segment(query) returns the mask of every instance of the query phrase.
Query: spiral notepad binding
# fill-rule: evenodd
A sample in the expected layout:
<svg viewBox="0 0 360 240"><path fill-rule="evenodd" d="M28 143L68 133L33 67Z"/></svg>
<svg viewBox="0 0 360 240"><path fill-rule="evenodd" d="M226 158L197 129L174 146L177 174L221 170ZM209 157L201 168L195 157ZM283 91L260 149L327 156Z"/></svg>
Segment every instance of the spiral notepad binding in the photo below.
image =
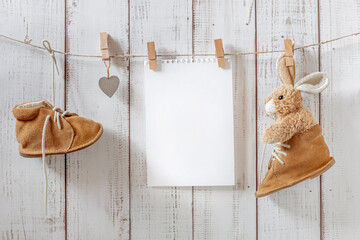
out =
<svg viewBox="0 0 360 240"><path fill-rule="evenodd" d="M217 59L215 58L196 58L194 59L173 59L157 60L158 63L163 63L161 64L168 63L216 63L217 61ZM149 60L145 60L144 63L144 65L148 64ZM230 61L229 58L225 58L225 61L228 62Z"/></svg>

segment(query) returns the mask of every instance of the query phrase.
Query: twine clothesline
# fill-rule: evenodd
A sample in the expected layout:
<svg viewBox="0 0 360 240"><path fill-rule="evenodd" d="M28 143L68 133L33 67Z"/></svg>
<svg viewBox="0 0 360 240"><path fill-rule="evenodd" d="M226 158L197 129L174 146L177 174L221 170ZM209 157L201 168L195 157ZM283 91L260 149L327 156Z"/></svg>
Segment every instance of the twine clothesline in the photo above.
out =
<svg viewBox="0 0 360 240"><path fill-rule="evenodd" d="M320 42L306 45L294 48L294 51L303 49L323 45L332 42L351 37L355 36L360 35L360 32L356 32L351 34L332 39L325 41ZM258 51L254 52L232 53L225 53L224 56L241 56L246 55L274 53L280 53L284 50L272 50L270 51ZM67 56L79 57L98 58L102 57L99 55L94 55L80 54L60 51L58 50L53 50L53 52ZM207 56L215 56L215 52L214 54L157 54L157 56L162 57L177 57L175 56L184 57ZM29 43L1 34L0 33L0 37L4 38L11 41L30 46L38 49L47 50L46 48L33 44ZM143 58L149 57L146 55L121 54L123 55L114 55L109 57L114 58L126 58L124 59L133 58L140 58L145 57Z"/></svg>

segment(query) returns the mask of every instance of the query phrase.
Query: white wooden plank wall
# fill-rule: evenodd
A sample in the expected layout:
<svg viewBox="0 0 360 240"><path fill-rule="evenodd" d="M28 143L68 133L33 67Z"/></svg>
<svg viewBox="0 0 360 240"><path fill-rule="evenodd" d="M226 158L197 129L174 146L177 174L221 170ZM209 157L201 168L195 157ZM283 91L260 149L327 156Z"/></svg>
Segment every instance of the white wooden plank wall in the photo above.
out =
<svg viewBox="0 0 360 240"><path fill-rule="evenodd" d="M56 105L102 123L104 127L104 135L93 147L71 154L48 158L49 195L48 216L44 216L43 191L43 177L41 159L27 159L19 156L14 131L15 121L11 111L16 104L41 99L51 100L51 71L50 58L47 52L0 39L1 56L0 73L0 239L152 239L156 240L175 239L355 239L359 236L360 204L358 149L360 139L357 124L360 120L360 112L356 110L360 102L359 63L359 38L352 38L322 46L295 52L297 78L318 70L326 72L331 80L330 87L319 96L304 95L305 102L322 124L324 136L337 163L328 173L321 177L258 200L254 197L260 165L262 147L261 134L272 120L264 116L264 99L280 82L277 77L275 62L279 54L253 55L233 58L234 106L236 159L236 187L194 187L146 188L146 175L143 73L143 59L113 60L109 74L119 76L120 86L111 100L98 89L98 79L106 75L106 68L99 59L68 57L56 54L61 74L56 80ZM54 49L76 53L99 55L99 32L106 31L110 34L111 54L145 54L147 41L155 41L157 53L214 53L213 39L223 38L225 52L240 52L278 50L283 49L283 38L295 39L297 46L326 40L359 31L360 21L360 4L355 1L329 3L322 0L281 1L249 0L240 1L202 0L121 0L89 1L71 0L57 1L33 0L25 1L1 0L0 5L0 33L39 45L44 38L48 39Z"/></svg>
<svg viewBox="0 0 360 240"><path fill-rule="evenodd" d="M359 104L360 100L360 85L359 78L360 70L359 39L351 38L321 47L320 63L322 71L327 73L331 81L330 87L321 96L321 122L323 126L324 136L336 161L335 169L322 176L322 234L324 239L358 239L360 234L360 189L358 185L360 178L359 171L360 167L359 156L360 131L358 126L360 118ZM359 15L360 3L356 1L342 2L334 2L320 1L320 39L323 40L337 37L350 32L358 31L360 27L360 19Z"/></svg>
<svg viewBox="0 0 360 240"><path fill-rule="evenodd" d="M0 194L0 239L65 239L65 171L64 156L53 156L48 158L48 213L45 218L44 190L42 162L40 158L24 158L20 157L15 136L15 120L11 111L19 103L44 99L52 100L52 75L51 60L47 52L10 42L2 39L0 45L1 52L0 77ZM65 8L65 1L55 1L39 0L35 1L0 1L0 32L18 39L40 45L43 39L48 39L54 49L64 50L65 28L64 24ZM55 101L58 107L64 108L64 76L65 72L64 57L57 55L57 59L61 76L56 77L56 88L57 92Z"/></svg>
<svg viewBox="0 0 360 240"><path fill-rule="evenodd" d="M128 89L129 81L128 61L112 60L110 71L110 75L118 76L120 80L119 88L111 99L101 92L98 86L98 80L106 75L106 68L103 62L98 59L89 59L69 57L67 63L66 100L67 110L76 112L82 116L88 117L103 124L104 132L100 140L91 147L67 156L66 163L67 174L66 178L67 218L67 239L129 239L129 233L129 93ZM112 55L129 54L128 28L128 1L95 1L75 1L67 1L66 27L67 31L67 51L99 55L99 32L105 31L110 34L110 47Z"/></svg>
<svg viewBox="0 0 360 240"><path fill-rule="evenodd" d="M236 187L195 187L193 192L194 206L194 239L256 239L256 200L253 195L256 188L256 120L255 103L256 99L255 89L256 85L255 70L255 55L233 57L234 120L235 130ZM224 49L230 52L236 52L255 51L255 9L253 1L230 1L212 0L210 1L194 1L193 10L194 14L193 47L193 53L207 53L215 51L213 39L223 38Z"/></svg>

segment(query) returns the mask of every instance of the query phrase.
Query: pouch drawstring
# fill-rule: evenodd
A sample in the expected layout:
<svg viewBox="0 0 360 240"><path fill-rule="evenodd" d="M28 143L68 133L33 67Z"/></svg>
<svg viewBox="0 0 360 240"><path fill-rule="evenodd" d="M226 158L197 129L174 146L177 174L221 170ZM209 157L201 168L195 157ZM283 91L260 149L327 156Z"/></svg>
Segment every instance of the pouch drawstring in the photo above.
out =
<svg viewBox="0 0 360 240"><path fill-rule="evenodd" d="M47 215L47 195L48 183L47 179L46 162L45 143L46 130L49 120L51 116L49 115L47 115L44 124L42 134L42 147L41 145L42 153L43 171L44 175L45 189L44 188L45 194L45 215ZM53 115L54 121L55 123L56 121L59 130L63 129L62 128L59 118L59 117L63 118L67 113L67 111L62 112L64 113L60 113L56 110L59 110L59 108L55 107L52 109L54 112L54 117Z"/></svg>

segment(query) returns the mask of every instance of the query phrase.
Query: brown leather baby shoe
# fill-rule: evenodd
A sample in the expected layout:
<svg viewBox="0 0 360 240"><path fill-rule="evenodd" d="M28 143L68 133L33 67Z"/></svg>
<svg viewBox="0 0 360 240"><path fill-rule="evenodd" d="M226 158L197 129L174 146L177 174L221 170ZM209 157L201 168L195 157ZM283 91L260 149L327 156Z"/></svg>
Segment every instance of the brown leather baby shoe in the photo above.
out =
<svg viewBox="0 0 360 240"><path fill-rule="evenodd" d="M329 150L322 135L322 129L320 125L316 125L304 133L295 134L289 141L277 144L274 148L273 155L270 160L267 173L264 179L259 186L255 194L256 197L262 197L292 186L305 180L314 178L325 172L335 164L335 160L329 155Z"/></svg>
<svg viewBox="0 0 360 240"><path fill-rule="evenodd" d="M43 153L47 155L63 154L73 152L87 147L97 141L103 132L102 125L91 120L81 117L74 113L69 113L56 108L46 101L42 100L18 105L13 109L13 113L16 119L16 137L19 144L19 151L22 156L27 157L41 157Z"/></svg>

